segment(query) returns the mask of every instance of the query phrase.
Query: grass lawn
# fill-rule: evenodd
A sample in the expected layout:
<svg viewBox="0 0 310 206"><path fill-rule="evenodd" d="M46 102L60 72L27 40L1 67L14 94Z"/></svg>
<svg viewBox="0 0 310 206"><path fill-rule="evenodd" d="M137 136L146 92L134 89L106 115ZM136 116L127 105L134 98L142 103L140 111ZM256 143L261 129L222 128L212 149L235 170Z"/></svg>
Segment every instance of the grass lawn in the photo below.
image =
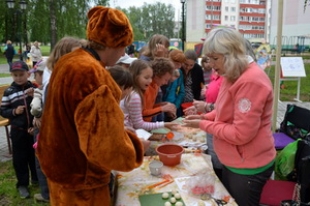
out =
<svg viewBox="0 0 310 206"><path fill-rule="evenodd" d="M7 73L0 73L0 78L5 77L10 77L11 75Z"/></svg>
<svg viewBox="0 0 310 206"><path fill-rule="evenodd" d="M43 56L49 56L50 52L50 46L40 46L41 50ZM0 64L7 64L7 61L3 54L0 54ZM13 59L19 59L19 55L15 55L15 58ZM16 45L15 48L16 49L17 49Z"/></svg>
<svg viewBox="0 0 310 206"><path fill-rule="evenodd" d="M12 161L9 161L5 162L0 162L0 186L1 184L0 191L0 205L3 206L18 206L22 205L25 206L46 206L50 204L40 203L36 203L33 198L33 194L39 193L39 187L30 185L29 187L30 195L31 193L31 198L25 199L21 199L19 196L18 190L16 188L16 178L12 165Z"/></svg>
<svg viewBox="0 0 310 206"><path fill-rule="evenodd" d="M300 81L301 85L300 86L300 100L302 101L309 102L310 100L310 64L308 63L309 64L304 64L305 67L306 77L302 77ZM280 90L280 100L283 101L294 101L294 98L296 98L297 90L297 81L283 81L284 88ZM272 66L269 73L269 76L272 82L274 82L274 71L275 67L273 66Z"/></svg>

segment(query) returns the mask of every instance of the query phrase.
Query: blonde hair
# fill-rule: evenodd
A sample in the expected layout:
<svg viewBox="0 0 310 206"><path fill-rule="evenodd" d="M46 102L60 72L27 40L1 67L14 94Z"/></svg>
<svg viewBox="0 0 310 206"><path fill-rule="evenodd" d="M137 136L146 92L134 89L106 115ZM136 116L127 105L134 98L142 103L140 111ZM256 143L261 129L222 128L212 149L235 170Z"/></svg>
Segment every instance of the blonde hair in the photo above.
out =
<svg viewBox="0 0 310 206"><path fill-rule="evenodd" d="M164 45L167 49L170 45L169 39L166 36L158 34L154 34L149 41L145 50L142 54L148 57L152 60L155 58L156 45L159 44L160 44Z"/></svg>
<svg viewBox="0 0 310 206"><path fill-rule="evenodd" d="M54 66L59 59L64 55L71 52L74 47L82 47L83 45L83 40L81 41L80 39L72 37L65 37L60 40L57 43L53 49L47 61L47 68L51 71L53 70Z"/></svg>
<svg viewBox="0 0 310 206"><path fill-rule="evenodd" d="M215 53L224 55L224 66L225 72L224 76L231 82L236 81L240 76L247 68L248 63L246 54L245 43L243 36L237 31L233 29L229 28L216 28L211 30L208 34L203 47L203 54L208 55Z"/></svg>

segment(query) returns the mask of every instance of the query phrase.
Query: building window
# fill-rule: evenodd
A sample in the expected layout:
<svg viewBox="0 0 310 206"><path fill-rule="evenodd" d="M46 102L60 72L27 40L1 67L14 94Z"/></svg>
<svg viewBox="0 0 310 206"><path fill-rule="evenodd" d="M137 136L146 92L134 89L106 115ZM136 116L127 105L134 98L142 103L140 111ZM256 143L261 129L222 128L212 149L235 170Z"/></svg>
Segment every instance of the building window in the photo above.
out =
<svg viewBox="0 0 310 206"><path fill-rule="evenodd" d="M259 9L258 8L258 13L265 13L265 9L261 9L263 8Z"/></svg>
<svg viewBox="0 0 310 206"><path fill-rule="evenodd" d="M226 22L227 20L228 22L228 16L226 14L224 18Z"/></svg>
<svg viewBox="0 0 310 206"><path fill-rule="evenodd" d="M227 6L225 6L225 11L228 12L229 11L229 7Z"/></svg>
<svg viewBox="0 0 310 206"><path fill-rule="evenodd" d="M220 11L221 9L221 7L219 6L215 6L213 7L214 9L212 10L216 11Z"/></svg>
<svg viewBox="0 0 310 206"><path fill-rule="evenodd" d="M230 21L235 21L235 16L230 16Z"/></svg>
<svg viewBox="0 0 310 206"><path fill-rule="evenodd" d="M236 10L236 8L235 7L231 7L231 12L235 12Z"/></svg>

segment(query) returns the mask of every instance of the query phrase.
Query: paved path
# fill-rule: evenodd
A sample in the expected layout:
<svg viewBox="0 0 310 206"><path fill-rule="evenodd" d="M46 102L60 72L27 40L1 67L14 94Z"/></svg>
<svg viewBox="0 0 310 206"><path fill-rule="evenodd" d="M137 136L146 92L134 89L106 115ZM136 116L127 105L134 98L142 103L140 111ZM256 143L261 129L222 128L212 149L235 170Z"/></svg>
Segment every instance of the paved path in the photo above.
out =
<svg viewBox="0 0 310 206"><path fill-rule="evenodd" d="M12 82L12 78L13 77L10 76L6 77L0 78L0 85L7 84L11 84ZM8 64L0 64L0 73L10 74L9 69L9 68ZM33 80L33 75L31 75L30 80Z"/></svg>

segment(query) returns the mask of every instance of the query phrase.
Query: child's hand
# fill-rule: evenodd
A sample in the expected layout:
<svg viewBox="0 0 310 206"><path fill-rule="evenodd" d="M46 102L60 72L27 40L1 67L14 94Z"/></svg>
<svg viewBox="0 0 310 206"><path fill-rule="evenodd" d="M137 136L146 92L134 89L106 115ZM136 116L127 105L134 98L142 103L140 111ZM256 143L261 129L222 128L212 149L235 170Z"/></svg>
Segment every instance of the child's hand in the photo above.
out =
<svg viewBox="0 0 310 206"><path fill-rule="evenodd" d="M27 94L28 96L32 96L33 98L34 92L34 88L29 88L23 92L25 93L23 94Z"/></svg>
<svg viewBox="0 0 310 206"><path fill-rule="evenodd" d="M18 106L15 110L15 114L18 115L23 113L25 109L25 106Z"/></svg>
<svg viewBox="0 0 310 206"><path fill-rule="evenodd" d="M168 112L172 114L175 114L176 112L176 106L173 104L169 102L169 103L166 104L162 106L162 111L164 112Z"/></svg>
<svg viewBox="0 0 310 206"><path fill-rule="evenodd" d="M34 134L34 129L35 128L31 127L29 128L28 129L28 133L32 135Z"/></svg>
<svg viewBox="0 0 310 206"><path fill-rule="evenodd" d="M34 117L33 121L33 125L39 129L40 129L41 125L41 118L38 118Z"/></svg>
<svg viewBox="0 0 310 206"><path fill-rule="evenodd" d="M155 56L158 57L167 57L168 53L168 52L167 48L163 45L159 43L157 45L156 43Z"/></svg>

